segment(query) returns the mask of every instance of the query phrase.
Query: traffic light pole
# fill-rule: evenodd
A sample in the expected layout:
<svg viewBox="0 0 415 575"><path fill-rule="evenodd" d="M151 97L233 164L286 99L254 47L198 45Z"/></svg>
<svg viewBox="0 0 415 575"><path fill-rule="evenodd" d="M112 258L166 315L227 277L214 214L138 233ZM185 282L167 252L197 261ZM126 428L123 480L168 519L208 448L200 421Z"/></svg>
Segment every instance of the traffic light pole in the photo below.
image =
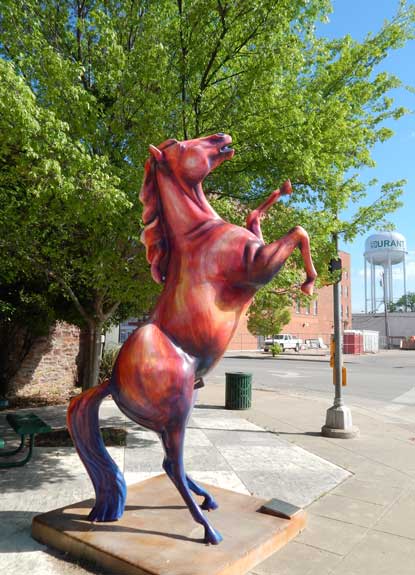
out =
<svg viewBox="0 0 415 575"><path fill-rule="evenodd" d="M340 289L341 275L333 286L333 302L334 308L333 321L335 352L334 363L335 391L334 404L326 411L326 422L321 431L322 435L326 437L343 438L352 438L357 436L359 432L358 428L352 425L352 417L350 409L345 405L342 396L342 370L343 364L342 339L341 312L341 304ZM338 257L331 262L331 270L340 269L341 274L341 260ZM338 239L336 234L333 238L336 250L336 254L338 254Z"/></svg>

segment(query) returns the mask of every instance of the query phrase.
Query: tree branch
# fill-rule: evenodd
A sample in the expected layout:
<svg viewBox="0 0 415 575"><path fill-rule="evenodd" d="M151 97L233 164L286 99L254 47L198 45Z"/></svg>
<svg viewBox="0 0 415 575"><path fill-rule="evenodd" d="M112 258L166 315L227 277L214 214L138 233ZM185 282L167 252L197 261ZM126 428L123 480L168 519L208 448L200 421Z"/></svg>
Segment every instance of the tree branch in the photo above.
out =
<svg viewBox="0 0 415 575"><path fill-rule="evenodd" d="M186 85L186 79L187 59L188 49L185 44L183 28L183 7L182 0L177 0L177 4L179 13L180 21L179 31L180 47L181 54L180 71L181 93L181 101L182 105L181 108L182 122L183 136L186 141L188 139L187 128L186 105L187 98Z"/></svg>
<svg viewBox="0 0 415 575"><path fill-rule="evenodd" d="M120 304L120 302L116 302L105 312L103 312L102 319L103 317L103 321L107 321L113 314L118 308Z"/></svg>
<svg viewBox="0 0 415 575"><path fill-rule="evenodd" d="M65 281L62 277L58 275L54 272L50 270L47 270L47 275L51 278L58 282L64 289L68 294L73 302L76 308L83 318L84 318L88 325L90 325L93 323L91 319L80 302L76 295L72 289Z"/></svg>

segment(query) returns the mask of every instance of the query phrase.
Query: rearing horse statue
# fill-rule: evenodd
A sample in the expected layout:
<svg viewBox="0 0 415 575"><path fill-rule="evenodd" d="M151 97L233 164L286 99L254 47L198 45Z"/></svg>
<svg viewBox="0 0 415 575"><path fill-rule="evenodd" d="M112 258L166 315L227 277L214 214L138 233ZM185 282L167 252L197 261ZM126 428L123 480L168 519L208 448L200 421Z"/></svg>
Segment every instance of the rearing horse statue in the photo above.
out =
<svg viewBox="0 0 415 575"><path fill-rule="evenodd" d="M217 504L211 495L186 474L183 463L183 452L186 427L201 379L219 360L228 346L240 318L246 311L255 293L275 276L296 247L301 250L307 277L301 288L304 293L311 295L316 274L310 254L308 234L298 225L280 239L264 245L260 227L260 217L282 195L292 193L289 180L247 217L247 229L225 222L209 204L202 189L202 182L211 171L234 156L230 136L220 133L207 137L185 141L168 140L158 147L150 146L151 157L145 163L145 176L140 198L144 206L143 218L145 226L142 238L154 280L165 286L149 321L130 336L120 350L111 379L72 399L68 412L68 424L74 443L94 485L97 500L89 516L90 521L114 521L122 516L126 497L126 485L122 474L106 450L99 430L98 409L103 398L110 393L122 412L135 422L157 433L165 451L163 468L180 493L195 521L205 526L205 543L218 544L222 538L210 524L202 511L215 509ZM191 491L204 498L200 508L193 498Z"/></svg>

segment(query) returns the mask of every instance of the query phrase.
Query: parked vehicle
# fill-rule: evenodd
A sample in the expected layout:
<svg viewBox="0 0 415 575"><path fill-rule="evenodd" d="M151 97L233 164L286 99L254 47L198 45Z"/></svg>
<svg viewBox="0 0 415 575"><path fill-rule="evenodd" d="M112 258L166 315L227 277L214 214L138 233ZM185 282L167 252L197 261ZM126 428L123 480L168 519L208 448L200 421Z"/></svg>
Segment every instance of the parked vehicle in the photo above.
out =
<svg viewBox="0 0 415 575"><path fill-rule="evenodd" d="M288 349L293 349L297 352L301 350L302 344L302 340L293 336L289 334L279 334L265 339L264 346L264 351L268 352L273 344L279 344L283 352Z"/></svg>
<svg viewBox="0 0 415 575"><path fill-rule="evenodd" d="M328 347L324 342L322 338L316 338L312 339L306 339L304 343L306 349L327 349Z"/></svg>

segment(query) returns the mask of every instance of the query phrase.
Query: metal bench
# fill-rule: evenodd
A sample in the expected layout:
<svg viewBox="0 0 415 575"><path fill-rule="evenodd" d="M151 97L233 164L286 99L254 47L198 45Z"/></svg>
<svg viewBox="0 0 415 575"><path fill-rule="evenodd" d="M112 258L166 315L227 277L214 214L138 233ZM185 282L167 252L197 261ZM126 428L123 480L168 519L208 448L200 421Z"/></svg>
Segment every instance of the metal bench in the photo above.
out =
<svg viewBox="0 0 415 575"><path fill-rule="evenodd" d="M6 415L7 422L20 437L20 444L16 449L5 451L0 451L0 457L9 457L17 454L24 448L26 436L29 436L29 446L27 454L22 460L14 461L0 461L0 468L18 467L26 464L31 458L33 451L35 434L50 432L52 428L40 418L33 413L15 414L11 413ZM1 440L0 441L0 448L1 446Z"/></svg>

